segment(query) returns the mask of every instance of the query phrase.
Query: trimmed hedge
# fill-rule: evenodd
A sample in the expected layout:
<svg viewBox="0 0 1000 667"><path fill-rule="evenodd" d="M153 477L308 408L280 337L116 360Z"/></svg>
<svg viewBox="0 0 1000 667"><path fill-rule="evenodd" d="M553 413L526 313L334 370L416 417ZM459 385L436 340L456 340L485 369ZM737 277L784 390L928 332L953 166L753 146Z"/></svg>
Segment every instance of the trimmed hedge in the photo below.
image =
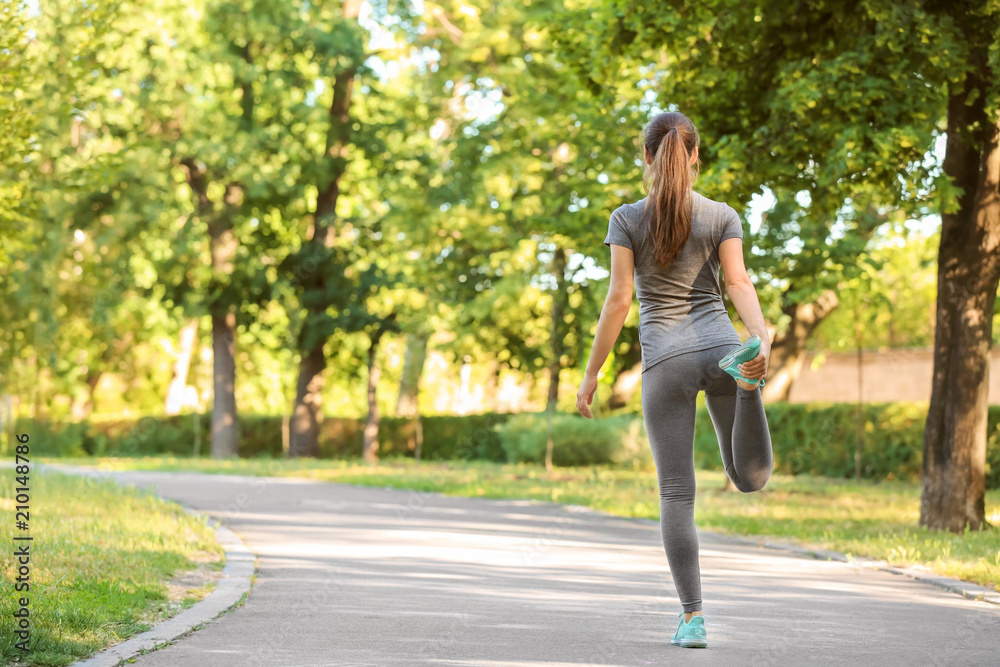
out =
<svg viewBox="0 0 1000 667"><path fill-rule="evenodd" d="M210 417L189 415L59 424L20 420L16 429L31 434L32 451L38 455L59 456L171 454L181 456L192 456L196 422L201 433L201 455L210 455ZM853 478L856 423L856 405L843 403L777 404L766 405L774 452L776 472ZM545 413L522 414L507 431L499 427L515 415L508 413L487 413L474 415L423 417L423 460L478 459L499 462L508 461L508 449L515 460L540 460L544 459ZM865 422L862 473L864 478L914 480L920 477L927 402L866 404L862 407ZM572 413L555 415L554 462L558 465L604 461L623 462L629 458L615 447L625 441L626 424L632 424L640 415L631 414L588 421ZM240 418L241 457L283 456L281 441L281 417L245 416ZM361 455L363 419L326 418L321 425L320 458L336 458ZM380 421L380 454L412 456L414 421L387 416ZM697 468L721 470L721 461L715 431L708 412L701 406L697 414L694 456ZM991 406L988 415L986 488L1000 488L1000 406ZM505 431L520 444L503 444ZM647 450L644 427L638 436Z"/></svg>
<svg viewBox="0 0 1000 667"><path fill-rule="evenodd" d="M774 471L787 474L808 474L839 478L852 478L854 474L854 458L857 424L857 405L841 403L819 403L801 404L775 403L766 406L774 456ZM861 407L864 423L862 457L862 477L870 479L901 480L919 480L922 472L922 452L927 403L894 403L865 404ZM707 410L699 409L696 423L695 466L703 469L722 470L721 457L713 424ZM987 454L986 489L1000 488L1000 406L990 406L987 421Z"/></svg>
<svg viewBox="0 0 1000 667"><path fill-rule="evenodd" d="M211 415L183 415L74 423L53 423L21 419L16 426L17 431L31 433L32 451L43 456L80 457L84 456L193 455L196 423L201 435L200 454L207 457L211 449ZM486 413L466 416L431 416L422 418L423 436L421 459L428 460L476 459L503 462L506 458L494 426L502 423L511 415L504 413ZM263 456L282 458L282 417L249 415L240 417L240 457L247 458ZM327 417L320 426L319 458L340 458L360 455L362 448L364 419ZM404 418L384 417L379 424L380 455L414 456L410 437L416 422Z"/></svg>
<svg viewBox="0 0 1000 667"><path fill-rule="evenodd" d="M654 467L641 417L625 415L591 421L574 414L559 414L552 417L553 445L552 461L554 465L567 466L614 464L646 469ZM544 463L547 446L547 416L543 413L517 415L496 428L508 461Z"/></svg>

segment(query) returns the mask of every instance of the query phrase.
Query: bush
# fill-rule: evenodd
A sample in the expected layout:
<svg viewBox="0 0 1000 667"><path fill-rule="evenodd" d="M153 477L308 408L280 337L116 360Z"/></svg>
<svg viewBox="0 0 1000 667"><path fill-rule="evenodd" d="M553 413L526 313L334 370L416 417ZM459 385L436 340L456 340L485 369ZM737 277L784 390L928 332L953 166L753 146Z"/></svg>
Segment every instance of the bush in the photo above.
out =
<svg viewBox="0 0 1000 667"><path fill-rule="evenodd" d="M787 474L808 474L839 478L853 478L855 469L854 456L857 426L857 405L841 403L821 403L799 404L775 403L766 406L774 454L774 471ZM919 481L922 469L923 434L927 412L927 402L908 403L878 403L862 405L864 423L862 457L862 478ZM706 410L699 410L696 424L695 455L696 468L722 470L722 465L713 424ZM1000 406L991 406L988 414L986 488L1000 488Z"/></svg>
<svg viewBox="0 0 1000 667"><path fill-rule="evenodd" d="M193 456L194 450L196 421L200 432L200 455L205 456L210 454L210 415L189 415L147 416L136 419L99 421L91 423L92 443L87 452L96 455L123 456L162 455Z"/></svg>
<svg viewBox="0 0 1000 667"><path fill-rule="evenodd" d="M18 420L17 431L31 434L32 452L42 456L137 456L154 454L193 455L195 425L200 429L202 457L211 455L210 415L184 415L76 423ZM857 407L852 404L821 403L801 404L775 403L766 406L774 451L775 472L853 478ZM423 417L423 460L473 459L496 461L544 461L546 430L545 414L488 413L472 415ZM870 404L863 406L864 426L862 476L871 479L920 480L927 402ZM641 414L626 414L590 421L571 413L554 414L554 463L558 465L584 465L603 463L649 468L653 467ZM240 416L240 457L282 457L281 416ZM320 458L339 458L361 455L364 419L327 417L320 426ZM388 417L381 419L379 440L381 456L412 456L414 420ZM696 468L721 470L721 458L712 420L702 405L697 411L694 452ZM1000 488L1000 406L990 406L987 422L986 489Z"/></svg>
<svg viewBox="0 0 1000 667"><path fill-rule="evenodd" d="M620 434L619 447L612 457L612 463L622 466L645 470L656 469L650 448L644 420L640 418L624 415L611 418L607 421L617 420L617 424Z"/></svg>
<svg viewBox="0 0 1000 667"><path fill-rule="evenodd" d="M181 415L108 420L79 423L54 423L24 419L18 422L17 431L30 433L40 456L133 456L166 454L180 456L193 456L196 426L200 431L202 456L211 456L211 414ZM474 415L422 417L423 437L422 458L430 460L475 459L503 462L506 457L493 427L505 421L509 415L500 412ZM279 458L284 455L282 444L282 416L241 415L239 419L240 441L240 456L246 458L265 456ZM341 458L360 455L362 451L364 419L328 417L320 424L319 458ZM380 455L414 456L410 438L415 422L406 418L383 417L379 426Z"/></svg>
<svg viewBox="0 0 1000 667"><path fill-rule="evenodd" d="M89 439L88 427L87 423L55 423L44 420L33 420L25 418L18 418L15 424L14 429L16 434L28 434L31 456L80 457L88 455L85 445ZM12 450L17 443L11 441L8 445Z"/></svg>
<svg viewBox="0 0 1000 667"><path fill-rule="evenodd" d="M642 419L634 416L622 416L591 420L571 414L557 414L552 416L553 449L552 464L561 466L611 464L648 468L652 461ZM547 416L542 413L515 415L496 429L507 460L511 462L544 462L547 445Z"/></svg>

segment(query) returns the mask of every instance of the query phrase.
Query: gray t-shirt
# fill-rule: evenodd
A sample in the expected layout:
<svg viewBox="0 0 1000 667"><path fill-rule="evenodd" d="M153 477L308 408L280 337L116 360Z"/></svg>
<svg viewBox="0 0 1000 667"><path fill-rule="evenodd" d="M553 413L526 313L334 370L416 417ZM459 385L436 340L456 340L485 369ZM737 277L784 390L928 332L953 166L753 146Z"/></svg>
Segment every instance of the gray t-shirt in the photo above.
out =
<svg viewBox="0 0 1000 667"><path fill-rule="evenodd" d="M724 239L744 236L738 213L726 203L712 200L693 191L692 234L669 266L662 267L655 264L653 240L648 235L648 221L641 220L646 197L635 203L622 205L611 214L605 245L617 244L632 249L634 256L634 281L640 305L639 336L643 373L656 363L674 355L732 343L739 345L741 341L728 315L722 299L719 278L720 262L717 248Z"/></svg>

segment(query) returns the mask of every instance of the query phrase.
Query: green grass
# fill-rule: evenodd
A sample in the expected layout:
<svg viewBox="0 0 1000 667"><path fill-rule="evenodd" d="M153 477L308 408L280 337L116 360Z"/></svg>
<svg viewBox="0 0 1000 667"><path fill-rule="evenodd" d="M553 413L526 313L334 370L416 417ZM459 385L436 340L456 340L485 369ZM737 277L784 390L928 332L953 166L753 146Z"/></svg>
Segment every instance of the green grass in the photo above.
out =
<svg viewBox="0 0 1000 667"><path fill-rule="evenodd" d="M920 484L904 482L857 482L819 477L774 475L762 491L750 494L722 490L726 480L723 472L697 471L696 524L706 530L764 540L771 539L799 544L808 548L836 550L855 557L883 559L896 566L923 566L941 574L1000 589L1000 530L968 531L962 535L932 531L918 527ZM654 472L618 470L607 467L557 468L550 477L540 465L475 462L417 462L407 458L384 459L378 466L368 467L358 460L198 459L167 457L58 459L49 460L115 469L188 470L210 473L293 476L360 485L414 489L455 495L494 498L525 498L588 506L614 515L659 519L659 500ZM1000 526L1000 491L988 491L985 510L990 523Z"/></svg>
<svg viewBox="0 0 1000 667"><path fill-rule="evenodd" d="M34 469L30 473L30 532L31 537L30 591L15 592L16 570L11 553L14 534L26 534L15 529L14 469L5 469L0 496L0 513L3 517L0 533L5 555L0 564L0 664L45 665L67 665L151 627L194 603L215 585L211 584L178 601L170 602L166 583L174 573L207 562L214 568L222 568L224 551L215 541L213 529L202 520L187 514L181 507L131 487L122 488L112 480L93 480ZM15 647L13 615L20 597L28 596L31 624L28 654Z"/></svg>

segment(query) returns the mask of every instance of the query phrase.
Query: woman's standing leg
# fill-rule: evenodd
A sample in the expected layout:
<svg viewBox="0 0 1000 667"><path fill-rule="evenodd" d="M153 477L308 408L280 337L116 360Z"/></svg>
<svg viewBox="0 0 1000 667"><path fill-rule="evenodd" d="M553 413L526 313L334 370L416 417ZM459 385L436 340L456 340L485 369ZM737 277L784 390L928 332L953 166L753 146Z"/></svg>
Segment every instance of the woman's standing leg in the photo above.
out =
<svg viewBox="0 0 1000 667"><path fill-rule="evenodd" d="M686 353L659 362L642 373L641 401L648 437L657 472L660 498L660 522L662 539L675 587L685 612L702 611L702 604L699 559L699 546L694 520L695 476L693 457L694 430L696 413L697 382L701 376L697 353Z"/></svg>
<svg viewBox="0 0 1000 667"><path fill-rule="evenodd" d="M705 389L707 409L711 417L718 437L721 454L726 473L740 491L746 493L757 491L764 487L770 476L773 466L772 444L759 386L749 391L737 385L734 378L718 367L717 361L739 345L731 345L711 349L707 362L716 361L708 366L708 382Z"/></svg>

